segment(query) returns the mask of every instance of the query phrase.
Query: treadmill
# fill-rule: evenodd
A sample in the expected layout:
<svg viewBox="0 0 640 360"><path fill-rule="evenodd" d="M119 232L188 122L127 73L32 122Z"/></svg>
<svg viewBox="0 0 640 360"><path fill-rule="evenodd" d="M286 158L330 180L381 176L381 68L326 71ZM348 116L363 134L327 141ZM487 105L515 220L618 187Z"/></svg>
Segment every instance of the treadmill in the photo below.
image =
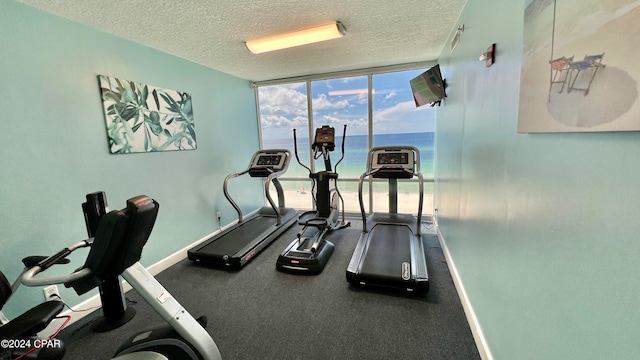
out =
<svg viewBox="0 0 640 360"><path fill-rule="evenodd" d="M247 169L239 173L232 173L225 178L223 188L225 196L238 213L238 222L187 251L189 260L215 266L221 266L231 268L240 268L272 242L288 228L296 222L298 213L294 208L285 208L283 188L277 178L285 173L288 168L291 157L290 151L283 149L273 149L269 150L259 150L253 156ZM228 193L228 185L231 179L241 176L247 174L252 177L265 178L264 190L269 206L263 206L250 216L245 217L239 207ZM278 196L278 207L274 202L269 191L269 183L274 183Z"/></svg>
<svg viewBox="0 0 640 360"><path fill-rule="evenodd" d="M419 294L428 293L429 285L424 247L421 236L421 218L423 198L423 179L419 166L419 150L412 146L386 146L372 148L368 153L366 170L359 178L358 191L363 224L363 229L347 269L346 276L348 282L357 286L385 288ZM377 179L388 179L389 187L389 213L373 213L367 217L364 208L362 188L365 177ZM419 201L417 217L411 214L400 214L397 210L398 179L409 179L418 177L419 189Z"/></svg>

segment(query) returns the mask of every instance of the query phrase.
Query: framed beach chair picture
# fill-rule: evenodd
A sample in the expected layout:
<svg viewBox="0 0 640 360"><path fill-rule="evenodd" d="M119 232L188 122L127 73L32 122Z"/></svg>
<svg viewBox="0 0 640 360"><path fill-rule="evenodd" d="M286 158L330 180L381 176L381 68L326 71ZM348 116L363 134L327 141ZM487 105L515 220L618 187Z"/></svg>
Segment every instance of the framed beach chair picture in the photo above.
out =
<svg viewBox="0 0 640 360"><path fill-rule="evenodd" d="M518 133L578 132L640 131L640 103L637 83L640 79L640 66L636 61L640 56L640 49L630 36L640 30L640 2L633 0L624 0L612 2L596 0L528 0L525 8L524 19L524 34L518 121Z"/></svg>

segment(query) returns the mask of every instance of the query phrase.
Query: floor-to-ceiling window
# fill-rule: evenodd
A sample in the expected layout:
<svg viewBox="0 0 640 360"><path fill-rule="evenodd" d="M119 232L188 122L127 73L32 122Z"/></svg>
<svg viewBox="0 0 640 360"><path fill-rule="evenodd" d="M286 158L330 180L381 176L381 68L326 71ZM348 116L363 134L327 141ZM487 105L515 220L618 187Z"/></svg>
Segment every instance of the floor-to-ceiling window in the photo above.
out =
<svg viewBox="0 0 640 360"><path fill-rule="evenodd" d="M433 183L434 137L435 113L432 107L416 107L409 85L409 81L420 74L424 70L414 70L376 74L372 74L372 88L375 92L372 97L372 146L399 145L408 145L418 147L420 158L420 170L426 181L423 186L425 197L423 203L423 213L431 214L433 206ZM414 179L413 181L399 181L398 188L398 211L406 213L418 213L418 198L419 187ZM385 196L387 192L387 184L379 181L372 184L373 188L373 211L388 211L388 203Z"/></svg>
<svg viewBox="0 0 640 360"><path fill-rule="evenodd" d="M310 151L309 132L309 111L306 82L301 82L257 87L260 112L261 134L261 148L266 149L289 149L293 155L287 173L280 179L285 195L285 202L286 206L302 209L312 209L311 189L307 170L298 165L295 154L293 130L295 129L297 141L297 153L301 162L309 166Z"/></svg>
<svg viewBox="0 0 640 360"><path fill-rule="evenodd" d="M356 181L365 169L363 161L366 157L368 146L367 142L368 134L368 76L357 76L333 78L324 80L315 80L310 82L311 86L313 113L313 129L326 125L333 126L336 130L336 149L334 153L334 158L339 159L342 155L342 134L346 131L344 151L344 158L336 170L340 176L339 190L344 200L346 212L360 212ZM320 162L316 162L316 167L323 166ZM343 125L347 125L346 130Z"/></svg>
<svg viewBox="0 0 640 360"><path fill-rule="evenodd" d="M316 76L298 81L276 82L256 84L261 127L261 148L286 148L294 152L293 129L296 129L298 155L302 163L315 171L324 170L324 163L312 159L310 147L315 128L325 125L334 126L336 133L336 149L330 154L334 166L342 156L341 143L345 124L346 130L344 158L336 169L340 176L338 186L345 202L345 211L355 213L360 213L357 189L358 178L365 170L367 152L372 146L391 145L409 145L417 147L420 152L420 168L425 180L423 214L431 214L433 206L433 162L435 109L427 107L416 108L408 81L423 72L427 67L408 70L382 70L355 72L338 76ZM301 209L312 209L311 186L307 170L298 164L294 156L288 171L281 179L285 191L286 205ZM365 211L388 211L388 185L383 181L368 181L363 188ZM415 214L418 210L418 184L416 179L409 181L401 181L398 186L398 211Z"/></svg>

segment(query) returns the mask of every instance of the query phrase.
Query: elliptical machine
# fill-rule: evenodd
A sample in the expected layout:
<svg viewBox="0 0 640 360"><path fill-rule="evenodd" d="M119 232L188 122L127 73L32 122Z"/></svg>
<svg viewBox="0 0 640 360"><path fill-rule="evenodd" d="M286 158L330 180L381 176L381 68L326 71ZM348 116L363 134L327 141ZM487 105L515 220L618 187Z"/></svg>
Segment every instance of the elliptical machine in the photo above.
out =
<svg viewBox="0 0 640 360"><path fill-rule="evenodd" d="M331 165L330 152L335 149L335 128L325 125L316 129L314 141L311 147L315 159L324 158L325 171L314 172L300 161L298 156L296 130L293 130L295 157L298 163L309 171L309 178L313 181L312 194L315 205L315 210L308 211L300 215L298 222L302 227L295 238L279 256L276 265L277 270L293 272L316 274L321 272L334 250L334 244L324 238L328 232L350 226L350 222L345 222L344 213L344 201L337 187L338 172L337 167L344 158L344 145L347 125L344 125L342 141L342 156L335 166L335 172ZM340 220L340 209L342 209L342 215Z"/></svg>

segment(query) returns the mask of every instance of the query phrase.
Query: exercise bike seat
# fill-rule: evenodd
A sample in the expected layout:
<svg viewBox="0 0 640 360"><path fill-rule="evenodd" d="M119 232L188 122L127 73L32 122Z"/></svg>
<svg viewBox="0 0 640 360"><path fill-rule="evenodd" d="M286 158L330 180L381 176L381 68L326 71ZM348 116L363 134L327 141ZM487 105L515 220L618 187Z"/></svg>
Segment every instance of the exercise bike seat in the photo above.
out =
<svg viewBox="0 0 640 360"><path fill-rule="evenodd" d="M0 339L16 339L30 337L45 329L48 325L63 309L64 305L61 301L51 300L40 304L28 310L0 327ZM11 286L2 272L0 272L0 311L12 293Z"/></svg>
<svg viewBox="0 0 640 360"><path fill-rule="evenodd" d="M39 332L45 329L48 325L63 310L64 305L61 301L51 300L40 304L28 310L4 325L0 327L0 339L14 339L25 338L36 335Z"/></svg>

